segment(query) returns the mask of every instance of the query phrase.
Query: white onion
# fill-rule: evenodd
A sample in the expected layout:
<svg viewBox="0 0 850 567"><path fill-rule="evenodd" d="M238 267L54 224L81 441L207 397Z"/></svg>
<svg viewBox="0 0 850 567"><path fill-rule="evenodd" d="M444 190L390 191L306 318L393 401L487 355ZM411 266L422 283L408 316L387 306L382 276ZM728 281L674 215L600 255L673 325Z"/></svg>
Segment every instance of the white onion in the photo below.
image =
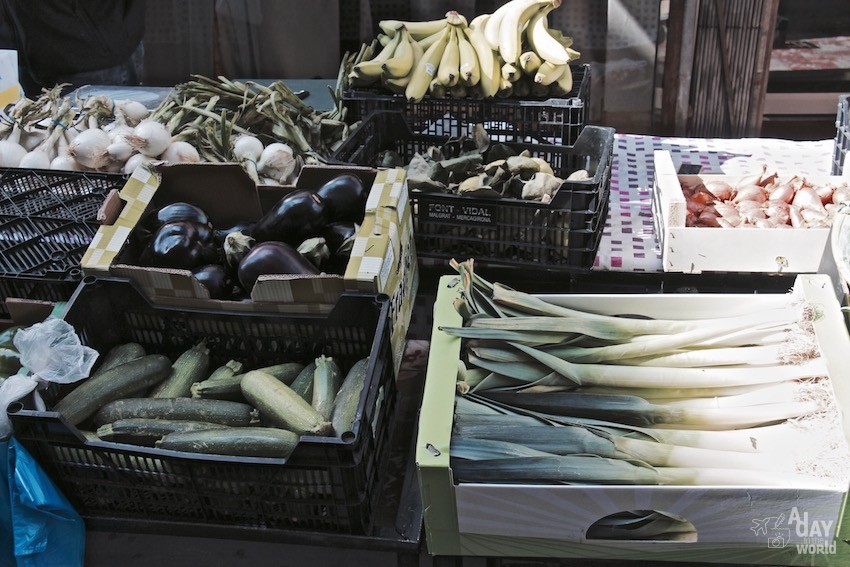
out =
<svg viewBox="0 0 850 567"><path fill-rule="evenodd" d="M111 143L106 150L112 160L123 163L127 161L134 152L134 149L122 138Z"/></svg>
<svg viewBox="0 0 850 567"><path fill-rule="evenodd" d="M240 161L245 159L255 161L259 160L263 152L264 148L262 143L257 137L246 135L239 135L234 142L233 153L235 158Z"/></svg>
<svg viewBox="0 0 850 567"><path fill-rule="evenodd" d="M63 170L78 171L82 169L82 168L72 156L67 154L63 155L59 155L50 162L49 169L56 170Z"/></svg>
<svg viewBox="0 0 850 567"><path fill-rule="evenodd" d="M107 149L110 144L109 136L104 132L98 128L94 128L83 131L72 140L69 146L69 154L83 166L93 169L100 169L106 166L110 160Z"/></svg>
<svg viewBox="0 0 850 567"><path fill-rule="evenodd" d="M27 153L27 150L17 143L13 141L6 140L4 141L0 141L0 167L18 167L21 160Z"/></svg>
<svg viewBox="0 0 850 567"><path fill-rule="evenodd" d="M135 154L128 159L123 168L123 173L128 174L132 174L139 165L146 163L150 163L156 161L154 158L138 153L140 154Z"/></svg>
<svg viewBox="0 0 850 567"><path fill-rule="evenodd" d="M183 141L178 141L170 144L160 157L161 160L171 163L196 163L200 161L200 157L198 151L190 143Z"/></svg>
<svg viewBox="0 0 850 567"><path fill-rule="evenodd" d="M31 132L24 132L21 138L21 146L25 148L27 151L31 151L38 147L48 136L47 131L43 130L35 130Z"/></svg>
<svg viewBox="0 0 850 567"><path fill-rule="evenodd" d="M144 120L135 127L132 134L126 136L128 143L140 153L150 157L156 157L163 153L171 143L171 137L166 127L159 123L151 120Z"/></svg>
<svg viewBox="0 0 850 567"><path fill-rule="evenodd" d="M284 180L292 174L296 167L296 162L293 151L288 145L281 143L272 143L264 149L257 165L259 172L268 177L280 180Z"/></svg>
<svg viewBox="0 0 850 567"><path fill-rule="evenodd" d="M44 149L37 148L27 153L20 161L18 167L34 169L49 169L51 164L50 158Z"/></svg>
<svg viewBox="0 0 850 567"><path fill-rule="evenodd" d="M120 100L115 102L116 107L124 117L127 123L133 125L137 124L149 116L150 112L143 104L137 101L129 100Z"/></svg>
<svg viewBox="0 0 850 567"><path fill-rule="evenodd" d="M119 137L125 137L128 135L133 133L133 128L129 126L125 125L117 125L108 131L108 135L113 142Z"/></svg>

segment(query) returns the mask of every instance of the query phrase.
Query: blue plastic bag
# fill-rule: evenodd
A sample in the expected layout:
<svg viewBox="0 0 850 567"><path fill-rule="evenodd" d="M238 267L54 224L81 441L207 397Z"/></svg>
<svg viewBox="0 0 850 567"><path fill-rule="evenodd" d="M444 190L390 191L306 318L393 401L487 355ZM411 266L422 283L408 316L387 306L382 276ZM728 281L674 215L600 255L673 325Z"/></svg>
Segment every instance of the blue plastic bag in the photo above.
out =
<svg viewBox="0 0 850 567"><path fill-rule="evenodd" d="M85 528L82 519L27 451L14 439L0 442L0 567L82 567L84 563Z"/></svg>

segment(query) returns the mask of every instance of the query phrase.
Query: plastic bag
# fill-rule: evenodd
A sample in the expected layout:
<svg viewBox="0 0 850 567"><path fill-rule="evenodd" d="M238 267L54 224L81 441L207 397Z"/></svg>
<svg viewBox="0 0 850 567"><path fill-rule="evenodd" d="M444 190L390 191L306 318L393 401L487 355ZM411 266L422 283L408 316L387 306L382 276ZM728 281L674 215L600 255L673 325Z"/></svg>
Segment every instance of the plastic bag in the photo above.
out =
<svg viewBox="0 0 850 567"><path fill-rule="evenodd" d="M85 528L82 519L26 450L15 439L0 442L0 567L82 567L84 563Z"/></svg>
<svg viewBox="0 0 850 567"><path fill-rule="evenodd" d="M17 374L4 381L0 386L0 439L6 439L11 433L11 424L6 414L9 404L23 398L33 391L36 409L44 410L44 404L35 388L44 389L51 382L62 384L73 383L88 376L98 356L97 350L82 345L72 326L61 319L49 318L43 322L17 332L13 340L15 346L20 353L20 360L24 368Z"/></svg>

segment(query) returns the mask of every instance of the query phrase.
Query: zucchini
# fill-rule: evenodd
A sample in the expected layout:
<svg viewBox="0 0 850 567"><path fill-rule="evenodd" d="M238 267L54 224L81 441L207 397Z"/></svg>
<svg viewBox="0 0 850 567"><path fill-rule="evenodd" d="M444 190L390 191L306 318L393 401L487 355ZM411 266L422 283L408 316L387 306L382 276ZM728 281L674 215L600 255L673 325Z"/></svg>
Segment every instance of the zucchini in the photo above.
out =
<svg viewBox="0 0 850 567"><path fill-rule="evenodd" d="M260 427L246 427L187 432L177 432L169 434L155 444L160 449L211 454L253 457L272 457L285 458L289 456L299 441L299 435L283 429Z"/></svg>
<svg viewBox="0 0 850 567"><path fill-rule="evenodd" d="M95 423L99 426L123 419L140 418L198 421L233 426L246 426L257 420L257 412L251 406L242 403L219 400L201 400L189 398L129 398L111 402L100 409L95 416Z"/></svg>
<svg viewBox="0 0 850 567"><path fill-rule="evenodd" d="M207 375L209 364L209 352L203 340L202 342L183 353L172 365L172 373L151 395L155 398L170 398L189 397L192 384L200 380Z"/></svg>
<svg viewBox="0 0 850 567"><path fill-rule="evenodd" d="M342 382L341 370L333 359L323 355L315 360L316 368L314 373L312 399L311 406L327 420L331 418L335 398Z"/></svg>
<svg viewBox="0 0 850 567"><path fill-rule="evenodd" d="M216 369L206 380L210 380L213 381L232 377L233 376L242 373L243 365L242 363L234 360L231 360L224 365Z"/></svg>
<svg viewBox="0 0 850 567"><path fill-rule="evenodd" d="M212 378L192 385L191 392L193 398L239 400L243 399L240 386L245 374L239 374L229 377L225 377L214 380ZM286 384L291 384L305 366L292 362L261 368L257 370L272 376Z"/></svg>
<svg viewBox="0 0 850 567"><path fill-rule="evenodd" d="M296 378L291 385L291 389L297 393L303 399L309 403L312 403L312 397L314 377L316 366L315 361L304 368Z"/></svg>
<svg viewBox="0 0 850 567"><path fill-rule="evenodd" d="M334 403L332 422L335 433L342 438L351 435L362 390L365 386L366 376L369 359L365 358L354 364L345 378Z"/></svg>
<svg viewBox="0 0 850 567"><path fill-rule="evenodd" d="M10 376L16 374L21 369L20 354L16 350L0 347L0 373L4 376Z"/></svg>
<svg viewBox="0 0 850 567"><path fill-rule="evenodd" d="M132 343L120 344L110 349L104 357L98 369L92 376L96 376L119 365L138 359L146 355L144 347L139 343Z"/></svg>
<svg viewBox="0 0 850 567"><path fill-rule="evenodd" d="M136 418L134 419L122 419L102 426L96 430L97 437L102 440L148 446L153 446L155 442L164 436L176 432L184 432L226 428L227 426L220 424L205 422L182 420Z"/></svg>
<svg viewBox="0 0 850 567"><path fill-rule="evenodd" d="M69 423L76 425L84 421L104 405L114 400L131 396L143 392L168 377L171 370L171 361L165 356L153 354L122 364L86 380L56 404L53 410L62 414Z"/></svg>
<svg viewBox="0 0 850 567"><path fill-rule="evenodd" d="M260 415L275 425L292 431L299 434L308 433L319 435L329 435L333 432L331 424L308 403L289 387L271 376L260 371L251 371L245 375L241 384L242 392L246 399L259 410Z"/></svg>

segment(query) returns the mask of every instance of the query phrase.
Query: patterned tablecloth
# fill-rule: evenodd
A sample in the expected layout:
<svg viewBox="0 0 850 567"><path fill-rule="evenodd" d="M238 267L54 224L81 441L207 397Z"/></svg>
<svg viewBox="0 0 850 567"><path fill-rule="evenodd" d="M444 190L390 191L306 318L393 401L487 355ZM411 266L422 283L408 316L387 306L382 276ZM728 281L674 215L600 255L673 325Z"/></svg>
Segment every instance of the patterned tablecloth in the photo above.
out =
<svg viewBox="0 0 850 567"><path fill-rule="evenodd" d="M655 150L669 150L675 164L700 164L703 173L717 173L742 176L761 169L762 163L783 175L829 175L834 140L806 142L768 139L725 139L669 138L639 135L617 134L612 173L609 213L597 256L594 269L616 271L653 272L663 271L658 241L654 233L651 209L651 192L654 172L653 155Z"/></svg>

